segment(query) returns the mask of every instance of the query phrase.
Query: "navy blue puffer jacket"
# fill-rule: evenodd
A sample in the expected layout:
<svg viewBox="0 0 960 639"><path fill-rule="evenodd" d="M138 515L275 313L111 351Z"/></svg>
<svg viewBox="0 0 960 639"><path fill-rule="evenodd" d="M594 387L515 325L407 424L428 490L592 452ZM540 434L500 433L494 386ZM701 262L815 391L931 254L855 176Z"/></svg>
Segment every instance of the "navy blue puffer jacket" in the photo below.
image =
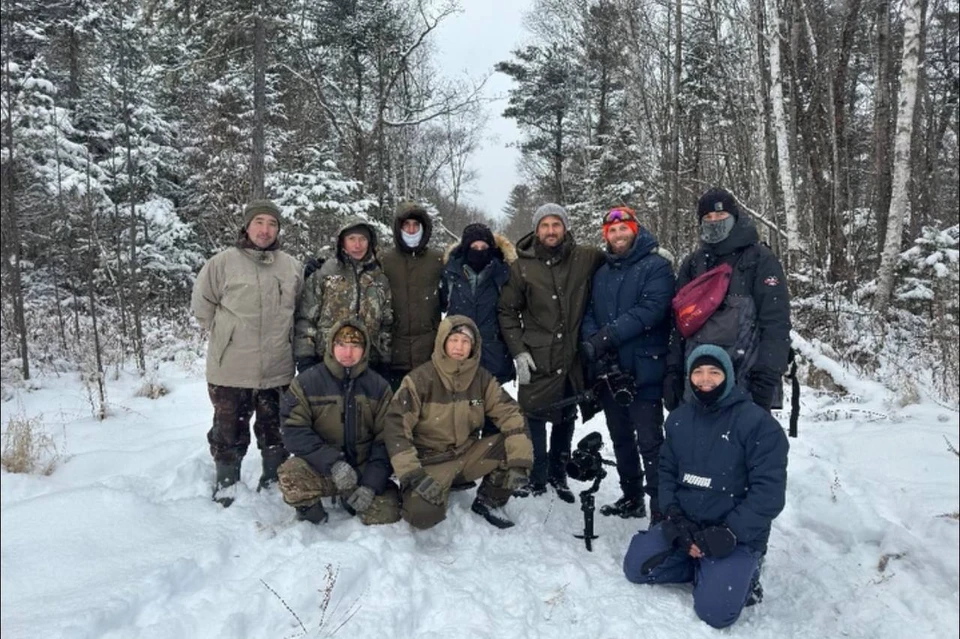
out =
<svg viewBox="0 0 960 639"><path fill-rule="evenodd" d="M664 512L670 505L678 505L690 520L705 526L723 524L731 529L739 541L763 552L766 548L772 522L784 507L786 490L788 442L781 426L767 411L756 405L742 388L736 387L730 358L722 348L712 345L700 345L687 358L687 377L689 381L689 366L702 352L721 360L729 381L729 392L714 405L705 405L695 397L670 413L665 427L666 439L661 447L659 470L659 501Z"/></svg>
<svg viewBox="0 0 960 639"><path fill-rule="evenodd" d="M631 249L622 256L606 253L606 261L593 276L591 298L582 323L581 334L583 339L588 339L603 327L608 327L613 346L619 354L619 367L636 378L638 398L650 401L661 399L671 327L670 305L674 292L674 278L669 261L654 250L659 246L656 239L641 225Z"/></svg>
<svg viewBox="0 0 960 639"><path fill-rule="evenodd" d="M495 235L497 255L480 274L465 271L464 254L461 246L457 245L448 251L446 264L441 279L442 297L447 301L445 310L448 315L464 315L475 321L482 338L481 366L494 375L499 383L503 384L515 378L515 370L512 358L503 340L499 325L497 307L500 292L509 277L509 263L517 256L513 247L503 236Z"/></svg>

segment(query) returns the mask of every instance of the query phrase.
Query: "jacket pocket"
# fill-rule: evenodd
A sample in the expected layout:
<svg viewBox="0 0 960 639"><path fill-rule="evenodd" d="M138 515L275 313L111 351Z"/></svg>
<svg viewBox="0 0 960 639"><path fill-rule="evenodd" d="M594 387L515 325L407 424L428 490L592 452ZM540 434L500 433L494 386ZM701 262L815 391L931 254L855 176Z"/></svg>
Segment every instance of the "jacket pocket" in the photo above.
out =
<svg viewBox="0 0 960 639"><path fill-rule="evenodd" d="M692 341L702 344L713 344L723 347L732 347L737 341L740 311L739 306L733 297L728 297L726 301L714 312L696 334L692 336Z"/></svg>
<svg viewBox="0 0 960 639"><path fill-rule="evenodd" d="M658 386L662 385L666 369L666 355L660 355L648 356L639 354L635 357L634 364L636 386L639 388L650 386Z"/></svg>
<svg viewBox="0 0 960 639"><path fill-rule="evenodd" d="M218 314L215 318L211 333L209 348L209 358L218 366L222 364L223 357L229 344L231 343L233 334L235 330L235 321L227 316Z"/></svg>
<svg viewBox="0 0 960 639"><path fill-rule="evenodd" d="M523 342L533 359L537 370L534 375L543 375L548 374L551 370L551 353L553 345L553 334L536 332L526 332L523 336Z"/></svg>

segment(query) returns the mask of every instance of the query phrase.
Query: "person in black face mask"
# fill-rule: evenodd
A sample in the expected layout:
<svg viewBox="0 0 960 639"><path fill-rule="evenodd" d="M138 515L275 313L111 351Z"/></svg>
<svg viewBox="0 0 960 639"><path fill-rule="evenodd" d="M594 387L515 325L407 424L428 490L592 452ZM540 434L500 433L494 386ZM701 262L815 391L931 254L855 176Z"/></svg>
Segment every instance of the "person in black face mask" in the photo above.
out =
<svg viewBox="0 0 960 639"><path fill-rule="evenodd" d="M667 519L633 536L622 565L626 578L637 584L693 583L694 608L699 618L716 629L729 626L738 619L744 607L761 602L763 592L759 582L761 561L766 552L772 524L785 505L789 443L779 422L752 401L745 390L737 386L732 361L722 347L706 343L694 349L687 360L687 376L692 398L668 416L659 464L659 501Z"/></svg>
<svg viewBox="0 0 960 639"><path fill-rule="evenodd" d="M512 244L504 237L493 234L489 227L480 223L473 223L465 227L460 241L448 247L445 257L445 266L441 280L441 298L447 303L443 310L449 315L465 315L476 323L482 337L481 365L494 375L501 385L515 379L515 370L512 359L503 341L497 317L497 302L502 288L509 276L509 264L516 259L516 252Z"/></svg>
<svg viewBox="0 0 960 639"><path fill-rule="evenodd" d="M731 358L737 377L737 383L748 391L753 401L766 410L782 407L782 376L787 370L791 328L789 292L781 263L771 250L759 240L757 230L749 216L743 212L732 194L721 188L711 188L700 197L697 209L701 246L683 261L677 273L676 289L679 295L688 283L724 263L733 268L724 299L699 330L685 339L677 329L673 334L663 389L664 406L669 410L675 409L684 399L683 363L696 346L707 343L722 345Z"/></svg>

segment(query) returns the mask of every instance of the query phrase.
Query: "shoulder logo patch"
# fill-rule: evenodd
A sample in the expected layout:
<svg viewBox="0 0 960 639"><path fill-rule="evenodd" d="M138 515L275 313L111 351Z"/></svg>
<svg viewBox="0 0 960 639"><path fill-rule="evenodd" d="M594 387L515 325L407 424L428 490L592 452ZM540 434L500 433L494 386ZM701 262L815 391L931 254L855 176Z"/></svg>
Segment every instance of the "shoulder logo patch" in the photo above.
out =
<svg viewBox="0 0 960 639"><path fill-rule="evenodd" d="M780 282L779 278L775 276L769 276L764 279L763 283L768 286L772 287L777 286Z"/></svg>

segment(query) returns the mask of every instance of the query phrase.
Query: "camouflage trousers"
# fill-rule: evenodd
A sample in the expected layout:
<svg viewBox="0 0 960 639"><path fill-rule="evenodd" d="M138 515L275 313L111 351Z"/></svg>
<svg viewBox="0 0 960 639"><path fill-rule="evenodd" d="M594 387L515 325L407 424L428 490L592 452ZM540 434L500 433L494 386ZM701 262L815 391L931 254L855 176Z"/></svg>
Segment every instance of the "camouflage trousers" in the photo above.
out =
<svg viewBox="0 0 960 639"><path fill-rule="evenodd" d="M245 455L250 444L250 421L255 412L256 418L253 428L258 448L262 450L282 445L280 430L280 398L287 388L258 389L238 388L208 384L208 391L214 410L213 424L207 436L211 454L215 461L231 463L239 462Z"/></svg>
<svg viewBox="0 0 960 639"><path fill-rule="evenodd" d="M296 508L314 505L324 497L337 497L339 493L332 478L318 473L302 458L294 456L286 460L278 469L279 486L284 500L287 504ZM373 525L394 523L400 519L399 493L395 485L389 481L383 493L375 496L369 509L357 515L364 525ZM357 472L362 476L362 466Z"/></svg>
<svg viewBox="0 0 960 639"><path fill-rule="evenodd" d="M480 438L458 458L431 464L429 459L425 460L423 470L444 488L438 505L424 499L410 486L405 487L402 496L402 517L414 527L420 529L429 529L445 519L450 488L455 483L469 482L483 478L477 493L478 497L484 497L490 506L497 507L504 506L513 492L505 487L507 477L505 439L501 434Z"/></svg>

